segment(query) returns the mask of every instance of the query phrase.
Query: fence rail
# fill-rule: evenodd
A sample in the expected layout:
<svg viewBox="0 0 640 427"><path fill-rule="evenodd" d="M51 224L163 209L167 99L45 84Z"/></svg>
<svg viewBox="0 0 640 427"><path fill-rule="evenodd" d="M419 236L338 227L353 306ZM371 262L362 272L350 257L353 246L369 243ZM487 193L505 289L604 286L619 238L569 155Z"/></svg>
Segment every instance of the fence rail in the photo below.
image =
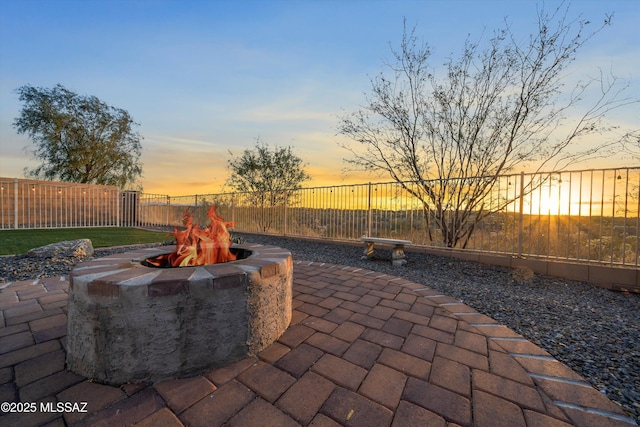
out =
<svg viewBox="0 0 640 427"><path fill-rule="evenodd" d="M243 232L354 240L364 235L411 240L416 245L445 246L447 230L436 222L455 224L460 205L454 208L455 193L446 196L440 213L436 213L436 206L419 198L425 182L388 182L306 188L264 195L252 193L232 193L176 196L117 191L114 187L88 186L0 178L0 228L27 228L89 226L178 226L182 224L183 212L188 208L198 224L207 225L206 213L210 205L217 205L220 216L235 223L234 231ZM640 167L633 167L507 175L499 177L482 199L482 209L469 209L469 219L474 225L474 231L464 245L466 249L519 256L584 261L591 263L638 267L640 262ZM444 183L432 181L427 183L434 188ZM466 191L461 183L454 188Z"/></svg>

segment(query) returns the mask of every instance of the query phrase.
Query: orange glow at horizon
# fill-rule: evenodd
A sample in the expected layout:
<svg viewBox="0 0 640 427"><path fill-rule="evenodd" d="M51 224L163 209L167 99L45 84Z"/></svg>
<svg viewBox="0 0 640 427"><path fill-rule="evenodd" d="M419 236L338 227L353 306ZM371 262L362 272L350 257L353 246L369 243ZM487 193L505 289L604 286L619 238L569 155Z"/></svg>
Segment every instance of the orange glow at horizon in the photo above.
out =
<svg viewBox="0 0 640 427"><path fill-rule="evenodd" d="M233 190L225 186L226 177L216 178L206 181L183 181L184 176L174 179L165 175L159 174L158 175L144 179L142 181L143 192L149 194L168 195L173 197L197 194L217 194L233 192ZM311 176L311 180L307 181L303 183L303 188L307 188L344 185L361 184L365 184L369 182L379 182L384 180L378 177L373 177L369 174L361 172L353 172L345 173L320 167L308 167L307 171ZM203 172L201 176L207 175ZM387 182L391 179L385 179Z"/></svg>

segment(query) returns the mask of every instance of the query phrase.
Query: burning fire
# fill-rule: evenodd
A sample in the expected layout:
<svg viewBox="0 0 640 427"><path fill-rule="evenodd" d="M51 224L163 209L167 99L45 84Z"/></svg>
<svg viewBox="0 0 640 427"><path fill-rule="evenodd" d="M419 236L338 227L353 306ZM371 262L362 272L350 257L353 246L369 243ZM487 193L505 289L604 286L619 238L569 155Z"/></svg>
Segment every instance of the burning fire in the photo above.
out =
<svg viewBox="0 0 640 427"><path fill-rule="evenodd" d="M193 217L189 213L189 208L184 213L183 223L186 229L182 231L175 227L173 233L177 246L174 252L147 259L148 264L159 267L172 267L195 266L219 263L236 260L236 255L229 251L231 240L228 227L233 227L234 222L224 222L221 216L216 213L216 207L211 205L206 216L212 220L208 227L200 229L198 225L193 223Z"/></svg>

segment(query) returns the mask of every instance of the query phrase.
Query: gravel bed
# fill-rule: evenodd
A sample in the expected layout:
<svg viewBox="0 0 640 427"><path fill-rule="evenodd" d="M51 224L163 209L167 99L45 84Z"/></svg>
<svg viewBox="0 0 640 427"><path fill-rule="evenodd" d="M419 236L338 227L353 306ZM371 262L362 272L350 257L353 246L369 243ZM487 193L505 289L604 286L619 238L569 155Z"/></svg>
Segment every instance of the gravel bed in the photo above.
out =
<svg viewBox="0 0 640 427"><path fill-rule="evenodd" d="M438 290L449 296L454 297L512 329L545 350L580 374L597 389L619 405L640 424L640 294L614 292L585 283L532 274L500 267L489 266L473 262L406 251L408 264L402 267L393 267L390 263L390 251L378 251L374 260L361 260L362 246L270 236L235 233L247 242L280 246L291 251L294 259L353 266L403 277ZM49 259L44 261L22 256L0 257L0 283L42 277L66 275L79 259ZM131 246L96 250L94 257L131 250Z"/></svg>

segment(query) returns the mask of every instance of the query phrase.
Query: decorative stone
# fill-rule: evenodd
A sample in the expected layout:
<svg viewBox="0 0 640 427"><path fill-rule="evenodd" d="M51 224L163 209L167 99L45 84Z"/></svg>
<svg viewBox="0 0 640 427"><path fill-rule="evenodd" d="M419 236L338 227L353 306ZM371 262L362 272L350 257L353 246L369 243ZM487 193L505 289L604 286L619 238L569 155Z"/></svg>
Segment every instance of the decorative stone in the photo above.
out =
<svg viewBox="0 0 640 427"><path fill-rule="evenodd" d="M26 256L33 257L47 258L64 257L80 257L78 258L87 257L93 255L94 251L91 240L89 239L77 239L79 240L57 242L29 250Z"/></svg>
<svg viewBox="0 0 640 427"><path fill-rule="evenodd" d="M117 385L129 382L155 381L194 375L224 366L260 352L279 338L291 322L293 269L291 253L278 247L245 244L232 246L232 251L249 256L235 261L194 267L160 268L143 265L144 260L165 253L170 253L174 247L150 248L109 256L80 264L71 272L68 305L67 363L69 370L100 382Z"/></svg>

